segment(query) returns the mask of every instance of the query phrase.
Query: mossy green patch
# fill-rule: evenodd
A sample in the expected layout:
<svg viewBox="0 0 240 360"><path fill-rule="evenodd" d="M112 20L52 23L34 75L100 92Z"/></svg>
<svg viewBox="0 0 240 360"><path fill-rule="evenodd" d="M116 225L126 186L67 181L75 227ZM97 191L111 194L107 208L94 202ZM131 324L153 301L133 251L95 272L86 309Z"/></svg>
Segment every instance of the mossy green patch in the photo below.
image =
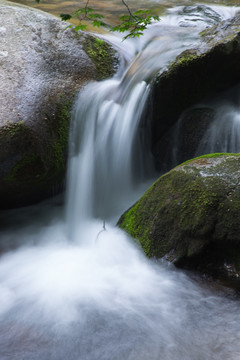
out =
<svg viewBox="0 0 240 360"><path fill-rule="evenodd" d="M132 237L140 242L144 251L146 255L150 257L151 253L150 242L148 234L149 228L147 227L142 227L143 214L140 211L140 216L137 216L138 212L139 204L138 202L137 204L124 214L124 215L120 220L118 224L122 229L129 233Z"/></svg>
<svg viewBox="0 0 240 360"><path fill-rule="evenodd" d="M0 147L1 175L0 179L2 207L20 206L38 201L63 189L66 170L69 131L71 114L71 109L73 98L69 98L67 94L62 96L59 102L53 107L49 108L49 113L46 113L44 120L39 126L38 122L30 127L22 121L14 124L7 122L4 126L0 128Z"/></svg>
<svg viewBox="0 0 240 360"><path fill-rule="evenodd" d="M116 55L112 47L108 43L103 40L89 35L85 39L83 42L83 46L85 51L92 61L95 67L97 80L102 80L112 76L114 74L117 61L116 59Z"/></svg>
<svg viewBox="0 0 240 360"><path fill-rule="evenodd" d="M235 156L239 156L239 154L237 153L210 153L212 154L207 154L196 157L192 159L190 159L184 162L177 166L178 168L178 166L182 166L190 163L193 161L200 159L205 159L218 158L224 156L230 156L228 155Z"/></svg>
<svg viewBox="0 0 240 360"><path fill-rule="evenodd" d="M0 129L0 140L3 141L7 141L4 139L8 138L7 139L15 137L17 138L17 137L21 136L21 138L24 138L29 136L29 132L30 132L29 128L25 125L24 121L20 121L15 123L12 123L8 121L6 121L4 127L3 125Z"/></svg>
<svg viewBox="0 0 240 360"><path fill-rule="evenodd" d="M66 165L66 159L68 146L69 130L70 121L71 117L71 113L72 101L68 100L63 103L63 105L58 104L56 119L57 119L56 130L56 138L52 145L51 149L53 156L52 160L57 171L65 171Z"/></svg>
<svg viewBox="0 0 240 360"><path fill-rule="evenodd" d="M35 180L39 180L42 176L42 167L43 165L41 161L41 158L35 154L28 154L23 157L23 159L18 162L12 169L10 173L5 179L7 181L13 182L15 181L19 181L19 179L32 182Z"/></svg>
<svg viewBox="0 0 240 360"><path fill-rule="evenodd" d="M195 52L197 51L187 50L185 50L180 54L170 66L170 70L174 70L173 69L176 65L181 66L181 65L185 66L190 62L191 62L195 59L199 59L199 55Z"/></svg>
<svg viewBox="0 0 240 360"><path fill-rule="evenodd" d="M15 123L11 123L7 121L4 126L0 127L0 160L2 163L2 171L1 176L6 179L13 180L15 172L19 165L20 167L24 157L34 153L32 143L32 132L28 126L22 121ZM9 166L4 164L9 163Z"/></svg>
<svg viewBox="0 0 240 360"><path fill-rule="evenodd" d="M35 132L29 129L24 122L9 124L0 129L0 140L1 138L1 133L5 142L10 136L12 145L14 137L14 146L17 148L19 159L13 166L5 177L6 181L16 182L27 181L49 181L49 179L58 178L62 176L66 169L66 164L68 145L69 128L70 122L72 101L62 99L62 102L57 104L54 120L52 123L47 123L48 132L48 136L43 139L45 143L39 143L36 131Z"/></svg>

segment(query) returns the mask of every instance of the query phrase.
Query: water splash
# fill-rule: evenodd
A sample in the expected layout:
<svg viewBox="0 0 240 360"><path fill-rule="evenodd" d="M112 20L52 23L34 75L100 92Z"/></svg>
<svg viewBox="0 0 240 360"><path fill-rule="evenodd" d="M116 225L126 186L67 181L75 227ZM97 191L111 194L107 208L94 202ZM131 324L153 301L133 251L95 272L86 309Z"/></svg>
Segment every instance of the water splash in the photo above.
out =
<svg viewBox="0 0 240 360"><path fill-rule="evenodd" d="M178 360L180 355L183 360L202 359L224 359L237 360L239 352L240 319L239 302L229 298L223 298L191 281L186 275L173 269L169 264L149 262L127 236L118 229L108 226L107 231L102 233L98 242L94 242L100 224L96 221L91 221L91 227L85 230L88 246L69 243L65 235L66 229L63 223L53 223L43 230L35 225L35 236L27 227L19 240L26 245L1 257L0 266L0 347L1 359L42 360L48 359L57 360L100 360L144 359L158 360L162 357L167 360ZM5 235L5 242L11 235L8 231ZM35 246L29 246L28 240L31 244L34 238Z"/></svg>

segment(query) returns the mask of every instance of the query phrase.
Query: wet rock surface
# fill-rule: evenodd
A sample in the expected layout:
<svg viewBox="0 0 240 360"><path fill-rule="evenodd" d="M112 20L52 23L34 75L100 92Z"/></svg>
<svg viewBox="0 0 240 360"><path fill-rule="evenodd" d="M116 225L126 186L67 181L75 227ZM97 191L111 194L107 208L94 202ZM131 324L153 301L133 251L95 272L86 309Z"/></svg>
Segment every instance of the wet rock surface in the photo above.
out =
<svg viewBox="0 0 240 360"><path fill-rule="evenodd" d="M117 62L115 53L111 47L103 41L92 36L75 32L71 29L65 30L67 25L59 19L46 13L20 5L7 2L0 0L0 15L1 19L0 34L0 159L0 207L7 207L17 206L35 202L58 192L63 185L66 165L68 134L71 107L75 94L88 81L105 78L112 75ZM94 62L94 55L101 59L103 66L97 68Z"/></svg>

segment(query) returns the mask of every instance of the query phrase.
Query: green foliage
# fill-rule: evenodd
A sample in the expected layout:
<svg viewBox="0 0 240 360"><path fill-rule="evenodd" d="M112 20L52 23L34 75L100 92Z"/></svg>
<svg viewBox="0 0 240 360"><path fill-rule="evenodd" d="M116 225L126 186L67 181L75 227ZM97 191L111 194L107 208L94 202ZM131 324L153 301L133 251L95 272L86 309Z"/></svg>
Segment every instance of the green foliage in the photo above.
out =
<svg viewBox="0 0 240 360"><path fill-rule="evenodd" d="M143 35L143 31L146 30L147 26L151 24L153 20L159 21L159 17L149 14L152 12L149 10L139 10L133 13L130 12L129 15L124 15L120 17L121 23L115 26L111 29L111 31L116 32L124 32L129 31L129 33L122 39L124 40L128 38L134 38Z"/></svg>
<svg viewBox="0 0 240 360"><path fill-rule="evenodd" d="M62 20L62 21L66 21L71 19L73 17L69 14L60 14L60 16Z"/></svg>
<svg viewBox="0 0 240 360"><path fill-rule="evenodd" d="M123 5L127 8L128 14L120 17L120 22L118 25L111 27L101 20L105 17L99 13L95 13L93 9L88 6L89 0L88 0L85 7L78 9L73 15L67 14L60 14L61 18L65 21L69 20L74 17L77 17L79 21L79 25L70 25L66 28L72 28L76 31L84 31L87 29L87 25L82 22L90 22L93 26L98 27L102 26L109 27L111 32L118 32L122 33L127 32L129 33L122 39L133 38L143 35L143 31L154 21L160 21L159 16L152 15L150 10L139 10L133 13L132 13L127 4L124 0L122 0Z"/></svg>
<svg viewBox="0 0 240 360"><path fill-rule="evenodd" d="M101 21L104 17L103 15L94 12L93 8L88 7L88 2L87 2L85 7L79 9L75 11L76 12L72 15L68 14L61 14L60 16L64 22L65 21L68 20L74 17L78 18L80 24L75 26L76 25L70 25L66 28L73 28L76 32L80 30L80 31L84 31L87 29L87 25L82 23L84 21L91 22L93 26L98 27L99 27L106 24Z"/></svg>

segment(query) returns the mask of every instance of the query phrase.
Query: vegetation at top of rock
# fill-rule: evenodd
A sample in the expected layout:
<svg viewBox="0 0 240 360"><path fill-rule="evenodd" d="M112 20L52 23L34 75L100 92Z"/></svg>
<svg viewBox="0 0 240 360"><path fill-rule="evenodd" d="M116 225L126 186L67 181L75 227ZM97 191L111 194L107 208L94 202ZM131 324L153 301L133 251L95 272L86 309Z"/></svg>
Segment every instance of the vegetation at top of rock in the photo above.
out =
<svg viewBox="0 0 240 360"><path fill-rule="evenodd" d="M88 37L84 39L83 43L83 47L85 51L95 65L96 73L96 80L102 80L107 78L114 75L115 69L116 59L115 54L112 48L108 43L103 40L89 35Z"/></svg>
<svg viewBox="0 0 240 360"><path fill-rule="evenodd" d="M210 158L208 159L216 158L224 156L237 156L238 158L239 154L237 153L210 153L212 154L207 154L196 157L192 159L190 159L186 161L179 165L177 166L182 166L188 164L189 164L196 161L197 160L202 159L206 159Z"/></svg>

